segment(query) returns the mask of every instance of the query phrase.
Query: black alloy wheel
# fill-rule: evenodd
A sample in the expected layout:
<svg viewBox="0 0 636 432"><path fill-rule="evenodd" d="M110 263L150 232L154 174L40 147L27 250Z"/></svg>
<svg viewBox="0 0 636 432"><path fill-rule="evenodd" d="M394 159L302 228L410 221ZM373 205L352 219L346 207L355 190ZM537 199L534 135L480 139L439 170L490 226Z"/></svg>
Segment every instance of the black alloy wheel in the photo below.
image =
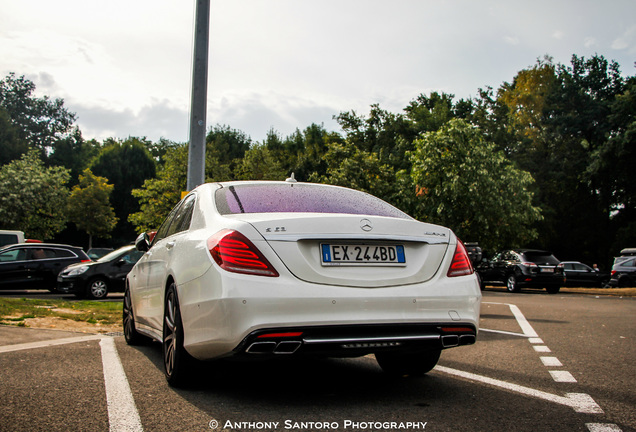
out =
<svg viewBox="0 0 636 432"><path fill-rule="evenodd" d="M189 378L189 373L194 359L188 354L183 345L184 340L184 336L176 285L172 282L166 293L164 309L163 330L163 354L165 374L168 382L171 386L180 387L188 384Z"/></svg>
<svg viewBox="0 0 636 432"><path fill-rule="evenodd" d="M428 372L434 368L439 360L441 352L438 348L432 350L402 353L400 352L380 352L375 354L376 360L384 372L393 376L420 376Z"/></svg>
<svg viewBox="0 0 636 432"><path fill-rule="evenodd" d="M139 345L147 341L146 337L136 331L132 303L129 289L126 289L123 301L123 310L122 315L124 336L128 345Z"/></svg>

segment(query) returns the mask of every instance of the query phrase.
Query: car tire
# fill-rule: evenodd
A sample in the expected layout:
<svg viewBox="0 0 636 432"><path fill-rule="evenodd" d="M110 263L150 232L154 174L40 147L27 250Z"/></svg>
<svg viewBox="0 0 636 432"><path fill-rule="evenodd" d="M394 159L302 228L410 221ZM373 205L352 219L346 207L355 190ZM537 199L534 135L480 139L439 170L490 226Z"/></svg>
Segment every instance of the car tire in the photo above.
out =
<svg viewBox="0 0 636 432"><path fill-rule="evenodd" d="M194 360L187 352L183 346L184 338L183 328L177 292L175 283L171 283L166 293L164 309L163 330L163 341L162 346L165 376L169 384L174 387L182 387L189 384L190 374Z"/></svg>
<svg viewBox="0 0 636 432"><path fill-rule="evenodd" d="M559 292L560 290L560 286L548 286L550 287L546 287L546 289L547 293L551 294L555 294Z"/></svg>
<svg viewBox="0 0 636 432"><path fill-rule="evenodd" d="M133 311L132 302L129 289L126 289L124 296L123 303L122 321L123 323L123 331L125 339L128 345L140 345L147 342L148 338L137 332L135 325L134 313Z"/></svg>
<svg viewBox="0 0 636 432"><path fill-rule="evenodd" d="M508 292L518 292L521 290L520 289L516 280L516 278L515 274L509 274L506 280L506 287Z"/></svg>
<svg viewBox="0 0 636 432"><path fill-rule="evenodd" d="M103 278L100 277L91 279L87 285L86 293L87 298L94 300L98 300L106 298L108 291L108 282Z"/></svg>
<svg viewBox="0 0 636 432"><path fill-rule="evenodd" d="M420 376L432 370L436 365L440 358L441 350L429 350L403 353L395 352L383 352L374 354L379 365L385 373L394 376Z"/></svg>

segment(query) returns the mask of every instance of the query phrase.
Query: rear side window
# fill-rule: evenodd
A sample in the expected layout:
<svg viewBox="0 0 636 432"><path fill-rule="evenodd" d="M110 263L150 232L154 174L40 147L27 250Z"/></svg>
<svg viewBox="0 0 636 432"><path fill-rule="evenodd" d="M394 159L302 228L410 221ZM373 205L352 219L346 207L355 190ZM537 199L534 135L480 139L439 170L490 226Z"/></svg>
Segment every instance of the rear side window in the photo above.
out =
<svg viewBox="0 0 636 432"><path fill-rule="evenodd" d="M628 259L620 264L621 267L632 267L636 266L636 259Z"/></svg>
<svg viewBox="0 0 636 432"><path fill-rule="evenodd" d="M527 262L532 262L539 265L557 265L561 262L557 259L551 254L543 252L524 252L524 256Z"/></svg>
<svg viewBox="0 0 636 432"><path fill-rule="evenodd" d="M407 219L413 219L393 206L369 194L349 189L336 187L301 184L244 184L220 188L215 193L215 202L220 213L224 215L246 213L335 213L393 217Z"/></svg>
<svg viewBox="0 0 636 432"><path fill-rule="evenodd" d="M34 260L43 259L66 258L71 257L75 257L75 254L70 251L63 249L37 248L35 248L30 250L30 255L29 259Z"/></svg>

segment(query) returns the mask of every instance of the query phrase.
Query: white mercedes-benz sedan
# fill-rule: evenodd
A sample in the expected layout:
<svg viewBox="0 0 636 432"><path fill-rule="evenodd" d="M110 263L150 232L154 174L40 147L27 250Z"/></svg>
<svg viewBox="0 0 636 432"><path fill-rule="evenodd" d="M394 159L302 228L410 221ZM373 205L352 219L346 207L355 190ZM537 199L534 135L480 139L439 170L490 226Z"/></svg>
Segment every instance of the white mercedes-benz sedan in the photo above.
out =
<svg viewBox="0 0 636 432"><path fill-rule="evenodd" d="M416 220L374 196L348 188L297 182L290 178L285 182L235 182L203 184L192 191L173 209L152 239L143 233L137 240L137 248L146 252L127 276L123 315L125 339L130 345L152 338L162 343L166 378L171 385L183 385L194 360L203 360L302 356L355 357L373 353L384 372L403 375L424 374L437 364L442 349L476 343L481 297L479 285L464 246L450 229Z"/></svg>

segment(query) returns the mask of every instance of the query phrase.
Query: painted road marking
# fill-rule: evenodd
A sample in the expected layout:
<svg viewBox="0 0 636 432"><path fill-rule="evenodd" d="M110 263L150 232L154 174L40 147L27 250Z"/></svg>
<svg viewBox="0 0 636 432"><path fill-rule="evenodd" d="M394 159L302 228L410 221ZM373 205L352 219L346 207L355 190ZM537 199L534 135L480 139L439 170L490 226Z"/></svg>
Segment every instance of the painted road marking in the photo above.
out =
<svg viewBox="0 0 636 432"><path fill-rule="evenodd" d="M114 338L103 335L87 335L83 336L10 345L0 347L0 353L49 347L67 344L98 340L100 341L109 420L110 432L139 432L143 431L140 418L122 365L115 346Z"/></svg>
<svg viewBox="0 0 636 432"><path fill-rule="evenodd" d="M481 376L447 368L439 367L439 370L456 375L504 388L531 396L551 401L574 408L576 412L585 413L603 413L602 409L589 395L581 393L566 393L565 397L552 394ZM520 337L527 337L536 352L549 353L550 349L538 335L517 306L512 304L494 302L489 304L507 305L524 333ZM586 423L586 426L590 432L621 432L621 428L614 424ZM577 381L570 372L561 370L548 370L555 382L577 383ZM540 359L545 367L563 367L562 363L555 357L542 356ZM506 334L515 335L511 332L501 332Z"/></svg>
<svg viewBox="0 0 636 432"><path fill-rule="evenodd" d="M551 367L561 367L564 365L555 357L550 357L544 356L546 357L540 357L540 359L544 365L544 366Z"/></svg>
<svg viewBox="0 0 636 432"><path fill-rule="evenodd" d="M84 336L67 338L26 343L3 346L0 346L0 353L31 349L54 346L59 345L82 342L86 341L99 340L105 336L99 335L88 335Z"/></svg>
<svg viewBox="0 0 636 432"><path fill-rule="evenodd" d="M622 432L622 431L617 425L613 424L588 423L587 422L586 426L590 432Z"/></svg>
<svg viewBox="0 0 636 432"><path fill-rule="evenodd" d="M116 349L115 343L113 338L103 338L100 343L107 400L109 427L110 432L129 432L144 431L127 378Z"/></svg>
<svg viewBox="0 0 636 432"><path fill-rule="evenodd" d="M456 376L494 386L525 395L545 400L573 408L576 412L589 414L604 413L600 407L589 395L580 393L566 393L566 396L560 396L527 387L475 374L445 367L436 365L435 370Z"/></svg>
<svg viewBox="0 0 636 432"><path fill-rule="evenodd" d="M550 370L549 372L555 382L568 382L573 383L577 382L577 381L571 373L567 371L556 371Z"/></svg>

